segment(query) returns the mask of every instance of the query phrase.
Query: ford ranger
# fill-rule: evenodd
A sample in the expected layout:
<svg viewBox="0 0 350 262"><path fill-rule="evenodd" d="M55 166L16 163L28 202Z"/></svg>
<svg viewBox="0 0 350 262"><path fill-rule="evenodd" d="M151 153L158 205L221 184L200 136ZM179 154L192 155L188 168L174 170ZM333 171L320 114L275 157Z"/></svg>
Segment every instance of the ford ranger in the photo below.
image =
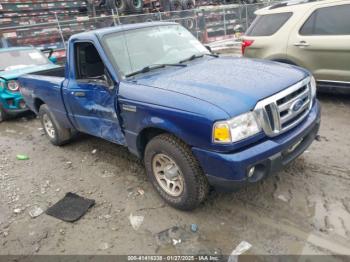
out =
<svg viewBox="0 0 350 262"><path fill-rule="evenodd" d="M228 57L222 57L212 53L185 29L176 23L158 22L118 26L73 35L69 40L66 66L34 73L20 77L21 91L28 106L39 115L48 139L55 145L62 145L67 142L78 132L86 133L128 147L129 151L143 159L148 176L155 189L166 202L179 209L189 210L198 206L207 196L210 186L227 190L258 181L282 168L300 155L312 142L317 134L320 123L320 107L316 97L315 80L309 72L299 67L270 61Z"/></svg>

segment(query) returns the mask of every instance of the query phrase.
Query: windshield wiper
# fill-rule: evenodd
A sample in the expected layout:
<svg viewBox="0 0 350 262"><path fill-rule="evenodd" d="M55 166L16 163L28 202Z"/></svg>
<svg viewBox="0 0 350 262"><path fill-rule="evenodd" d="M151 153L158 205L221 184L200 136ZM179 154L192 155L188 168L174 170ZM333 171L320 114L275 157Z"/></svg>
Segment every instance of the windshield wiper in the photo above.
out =
<svg viewBox="0 0 350 262"><path fill-rule="evenodd" d="M141 73L145 73L155 69L163 68L167 66L171 66L186 67L187 65L179 63L176 63L172 64L156 64L148 66L145 67L141 69L126 75L124 76L128 77L136 75Z"/></svg>
<svg viewBox="0 0 350 262"><path fill-rule="evenodd" d="M185 59L180 61L179 63L182 63L194 60L194 59L201 58L205 55L209 56L216 57L216 58L220 56L217 54L210 53L206 53L204 54L195 54Z"/></svg>
<svg viewBox="0 0 350 262"><path fill-rule="evenodd" d="M200 54L200 55L193 54L193 55L185 59L184 59L179 62L180 64L186 62L191 61L195 59L200 58L204 56L204 54Z"/></svg>
<svg viewBox="0 0 350 262"><path fill-rule="evenodd" d="M219 54L211 53L207 53L204 55L211 56L217 58L219 57Z"/></svg>

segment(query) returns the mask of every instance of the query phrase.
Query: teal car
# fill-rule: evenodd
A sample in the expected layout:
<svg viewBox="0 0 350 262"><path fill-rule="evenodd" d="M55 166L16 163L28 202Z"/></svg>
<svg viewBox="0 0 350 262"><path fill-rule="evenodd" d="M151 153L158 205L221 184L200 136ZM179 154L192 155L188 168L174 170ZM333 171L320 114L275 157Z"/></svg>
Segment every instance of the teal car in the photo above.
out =
<svg viewBox="0 0 350 262"><path fill-rule="evenodd" d="M54 59L50 53L49 57L39 50L32 47L16 47L14 48L6 48L0 49L0 122L11 116L27 111L28 109L24 101L20 92L20 86L17 80L18 77L24 74L32 73L39 71L51 69L59 67L53 63Z"/></svg>

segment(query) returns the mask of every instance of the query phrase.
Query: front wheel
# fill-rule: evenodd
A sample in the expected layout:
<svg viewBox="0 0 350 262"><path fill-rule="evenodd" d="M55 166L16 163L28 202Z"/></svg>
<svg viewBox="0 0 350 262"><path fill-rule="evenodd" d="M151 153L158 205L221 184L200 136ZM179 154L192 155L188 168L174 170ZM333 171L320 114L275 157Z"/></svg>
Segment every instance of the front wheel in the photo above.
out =
<svg viewBox="0 0 350 262"><path fill-rule="evenodd" d="M189 147L184 142L170 134L161 134L152 139L146 146L144 158L146 170L150 180L157 191L167 203L176 208L183 210L191 210L197 207L206 197L209 190L209 186L206 178L197 160L193 155Z"/></svg>

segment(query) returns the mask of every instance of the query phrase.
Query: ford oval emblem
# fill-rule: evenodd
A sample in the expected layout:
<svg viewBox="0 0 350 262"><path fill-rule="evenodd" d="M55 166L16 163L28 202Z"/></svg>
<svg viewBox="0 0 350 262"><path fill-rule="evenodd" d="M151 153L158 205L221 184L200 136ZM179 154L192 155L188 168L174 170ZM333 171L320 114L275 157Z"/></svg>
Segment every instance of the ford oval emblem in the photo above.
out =
<svg viewBox="0 0 350 262"><path fill-rule="evenodd" d="M296 112L299 111L302 106L303 106L304 102L302 99L299 99L297 100L293 103L291 107L292 111Z"/></svg>

